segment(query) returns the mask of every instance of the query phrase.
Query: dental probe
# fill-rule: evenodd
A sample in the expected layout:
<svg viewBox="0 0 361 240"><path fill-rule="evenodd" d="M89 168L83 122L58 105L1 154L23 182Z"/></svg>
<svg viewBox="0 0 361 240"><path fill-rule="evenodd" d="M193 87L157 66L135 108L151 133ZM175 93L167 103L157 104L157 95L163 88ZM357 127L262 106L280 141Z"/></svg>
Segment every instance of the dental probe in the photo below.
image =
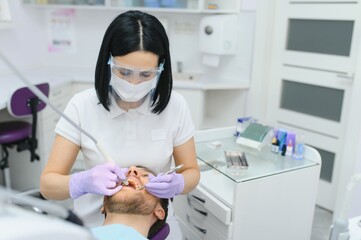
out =
<svg viewBox="0 0 361 240"><path fill-rule="evenodd" d="M173 173L177 171L178 170L183 167L183 164L181 164L177 166L164 173L161 173L160 176L161 176ZM138 188L138 190L140 190L144 188L145 186L144 184L143 186Z"/></svg>
<svg viewBox="0 0 361 240"><path fill-rule="evenodd" d="M82 133L89 137L95 144L96 147L99 151L106 161L113 163L114 163L114 161L111 157L104 149L102 145L100 145L98 141L88 132L83 129L76 123L56 107L48 100L47 96L36 87L32 85L12 63L4 56L2 52L0 52L0 56L3 60L10 68L27 86L33 93L37 95L37 97L47 104L48 105L56 112L72 125ZM128 181L124 179L124 184L128 186Z"/></svg>
<svg viewBox="0 0 361 240"><path fill-rule="evenodd" d="M166 172L161 174L160 176L161 176L173 173L177 171L178 170L183 167L183 164L179 165L173 168Z"/></svg>

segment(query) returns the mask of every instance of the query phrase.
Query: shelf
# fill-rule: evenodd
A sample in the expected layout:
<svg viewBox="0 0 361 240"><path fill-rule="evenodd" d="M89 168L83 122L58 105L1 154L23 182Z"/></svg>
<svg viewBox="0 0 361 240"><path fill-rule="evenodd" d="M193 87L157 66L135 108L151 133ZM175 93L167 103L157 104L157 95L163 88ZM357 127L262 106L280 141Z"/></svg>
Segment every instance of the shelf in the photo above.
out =
<svg viewBox="0 0 361 240"><path fill-rule="evenodd" d="M110 6L112 7L107 7L104 9L111 10L118 10L125 11L132 10L136 10L148 12L171 13L200 13L202 12L198 9L190 9L172 8L162 8L144 7L126 7L114 6Z"/></svg>
<svg viewBox="0 0 361 240"><path fill-rule="evenodd" d="M44 4L28 3L24 3L23 6L28 7L43 9L75 9L94 10L105 10L108 8L103 5L74 5L56 4Z"/></svg>
<svg viewBox="0 0 361 240"><path fill-rule="evenodd" d="M240 90L249 88L249 84L247 83L238 82L234 81L214 82L208 81L210 82L204 81L200 81L194 80L196 81L186 80L174 80L173 83L174 88L185 89L207 90L234 90L238 89Z"/></svg>
<svg viewBox="0 0 361 240"><path fill-rule="evenodd" d="M172 13L194 13L217 14L222 13L226 14L233 13L240 13L239 4L238 0L233 0L233 2L228 4L226 8L212 9L203 8L200 6L204 6L203 1L205 0L199 0L195 1L188 6L190 7L169 7L145 6L147 5L142 6L139 4L134 4L134 6L127 6L124 0L118 3L113 1L107 0L103 3L93 4L94 5L76 3L76 1L72 1L75 3L61 3L59 4L51 2L57 2L54 0L53 1L47 0L23 0L23 5L27 7L44 8L46 9L61 8L82 9L87 10L119 10L117 11L137 10L149 12Z"/></svg>

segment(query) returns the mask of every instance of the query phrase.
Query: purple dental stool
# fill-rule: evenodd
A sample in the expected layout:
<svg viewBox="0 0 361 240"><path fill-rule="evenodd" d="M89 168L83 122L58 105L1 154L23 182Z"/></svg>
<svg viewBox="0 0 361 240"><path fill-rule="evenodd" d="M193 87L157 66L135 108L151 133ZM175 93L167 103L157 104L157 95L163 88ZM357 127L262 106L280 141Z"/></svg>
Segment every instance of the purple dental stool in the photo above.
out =
<svg viewBox="0 0 361 240"><path fill-rule="evenodd" d="M30 161L39 160L39 155L35 152L37 148L36 130L37 124L37 113L45 108L46 104L39 99L31 90L26 87L23 87L13 92L8 100L7 105L8 112L15 118L22 118L32 116L32 121L31 123L24 121L15 121L0 122L0 144L2 148L2 155L0 161L0 169L4 171L5 183L6 188L11 188L9 168L9 153L8 149L11 148L16 147L18 152L26 150L30 150ZM35 86L47 96L49 95L49 83L42 83Z"/></svg>

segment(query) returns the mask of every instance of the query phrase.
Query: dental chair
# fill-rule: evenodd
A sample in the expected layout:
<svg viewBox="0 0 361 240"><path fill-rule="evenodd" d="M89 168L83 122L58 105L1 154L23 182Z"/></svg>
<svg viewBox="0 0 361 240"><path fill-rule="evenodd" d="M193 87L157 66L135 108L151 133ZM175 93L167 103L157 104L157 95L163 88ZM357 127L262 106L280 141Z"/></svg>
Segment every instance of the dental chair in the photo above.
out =
<svg viewBox="0 0 361 240"><path fill-rule="evenodd" d="M32 121L31 123L24 121L15 121L0 122L0 143L2 147L2 157L0 161L0 168L4 173L6 188L11 189L9 163L9 153L8 149L16 146L16 150L19 152L26 150L30 150L30 161L40 160L39 156L36 152L38 145L36 136L37 122L37 113L45 108L46 104L43 102L31 91L26 87L18 89L11 94L7 104L8 112L15 118L22 118L32 116ZM47 96L49 95L49 83L42 83L35 86Z"/></svg>

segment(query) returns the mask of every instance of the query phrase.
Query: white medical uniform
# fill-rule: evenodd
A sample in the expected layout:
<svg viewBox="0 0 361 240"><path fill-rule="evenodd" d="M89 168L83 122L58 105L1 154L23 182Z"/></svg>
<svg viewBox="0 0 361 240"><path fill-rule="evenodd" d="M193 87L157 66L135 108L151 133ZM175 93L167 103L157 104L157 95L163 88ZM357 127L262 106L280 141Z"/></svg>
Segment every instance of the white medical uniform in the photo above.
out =
<svg viewBox="0 0 361 240"><path fill-rule="evenodd" d="M109 112L100 104L94 89L89 89L75 95L69 102L64 112L68 116L97 139L98 143L102 145L107 153L122 167L128 167L132 165L137 165L146 167L156 173L164 172L170 168L172 158L173 148L185 143L193 137L195 129L188 107L184 98L179 94L173 91L168 104L161 114L154 114L149 107L149 95L142 105L135 109L131 109L127 112L118 107L113 97L110 95L111 103ZM55 130L60 135L80 146L83 156L85 169L89 169L97 165L106 162L97 149L93 141L83 134L64 119L60 118ZM86 194L74 201L74 211L84 220L86 225L90 227L100 226L104 218L100 213L103 197L93 194ZM174 221L171 204L170 205L168 223L169 221L171 229ZM179 227L178 231L174 228L170 231L179 234Z"/></svg>

